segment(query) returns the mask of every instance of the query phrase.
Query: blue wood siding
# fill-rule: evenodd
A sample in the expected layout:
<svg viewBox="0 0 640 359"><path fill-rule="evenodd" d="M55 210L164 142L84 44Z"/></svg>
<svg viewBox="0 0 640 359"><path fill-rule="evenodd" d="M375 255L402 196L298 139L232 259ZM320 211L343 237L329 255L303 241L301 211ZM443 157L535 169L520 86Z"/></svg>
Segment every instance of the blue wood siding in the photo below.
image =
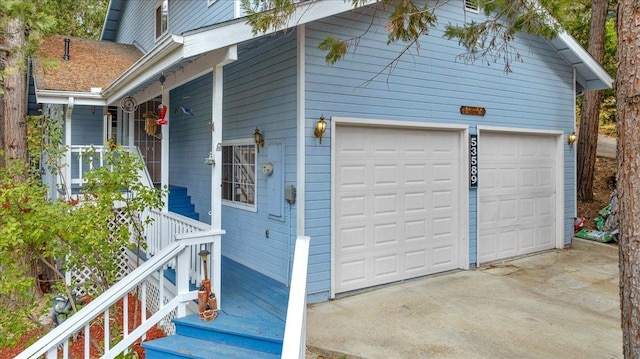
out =
<svg viewBox="0 0 640 359"><path fill-rule="evenodd" d="M213 75L208 73L184 85L172 90L170 96L169 119L170 132L169 143L169 184L178 186L186 187L197 212L200 216L200 221L210 224L212 218L208 214L211 210L211 189L212 167L204 162L211 149L212 134L210 124L211 124ZM191 110L194 116L182 112L181 107L185 107Z"/></svg>
<svg viewBox="0 0 640 359"><path fill-rule="evenodd" d="M223 140L252 139L255 128L259 128L264 137L265 145L257 156L257 213L223 205L222 216L222 228L227 232L223 239L223 254L240 263L284 283L289 281L289 269L296 232L296 204L283 203L281 217L269 215L269 196L268 179L260 170L261 166L271 158L277 157L276 151L284 155L284 165L274 167L274 171L284 171L284 185L296 185L296 37L294 32L284 36L244 44L239 47L238 60L224 67ZM285 202L283 197L272 200Z"/></svg>
<svg viewBox="0 0 640 359"><path fill-rule="evenodd" d="M103 146L103 108L98 106L75 106L72 113L71 130L71 135L72 145L88 145Z"/></svg>
<svg viewBox="0 0 640 359"><path fill-rule="evenodd" d="M441 30L435 29L421 41L419 51L413 50L403 56L391 71L385 69L403 49L403 44L387 45L387 37L383 21L369 30L371 9L361 9L315 22L306 26L306 110L307 126L311 129L321 114L328 118L332 116L468 125L473 128L478 125L547 130L558 130L568 133L574 129L573 70L543 39L521 34L514 43L524 61L512 63L513 73L505 74L502 62L466 64L455 57L464 51L456 42L444 39ZM307 192L306 231L312 238L308 289L316 300L327 299L330 286L330 208L330 131L326 132L321 146L308 130L306 168ZM316 48L328 33L340 38L352 38L363 34L354 53L352 49L345 59L329 67L325 62L325 55ZM569 244L574 205L574 150L565 147L565 242ZM450 2L438 12L439 24L456 23L464 19L462 2ZM470 264L475 263L476 243L476 194L471 190L469 200ZM460 105L485 107L487 115L483 117L460 115Z"/></svg>
<svg viewBox="0 0 640 359"><path fill-rule="evenodd" d="M168 33L181 34L187 31L233 19L234 15L234 0L219 0L207 7L207 0L169 0ZM126 1L123 10L115 42L137 45L143 52L147 52L153 48L157 42L155 38L155 8L162 2L159 0L147 0L143 1Z"/></svg>
<svg viewBox="0 0 640 359"><path fill-rule="evenodd" d="M206 0L197 1L191 0L170 0L169 25L169 32L176 34L180 34L187 31L233 19L234 17L234 1L230 0L218 0L209 7Z"/></svg>

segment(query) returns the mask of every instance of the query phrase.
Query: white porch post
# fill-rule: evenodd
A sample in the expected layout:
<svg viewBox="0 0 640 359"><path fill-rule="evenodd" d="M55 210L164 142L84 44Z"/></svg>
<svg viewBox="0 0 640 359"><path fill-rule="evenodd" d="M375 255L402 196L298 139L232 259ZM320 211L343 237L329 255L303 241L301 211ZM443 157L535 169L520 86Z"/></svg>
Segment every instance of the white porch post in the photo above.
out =
<svg viewBox="0 0 640 359"><path fill-rule="evenodd" d="M71 198L71 163L72 157L71 157L72 135L71 137L72 131L71 122L72 118L72 114L74 106L74 97L69 97L67 107L65 113L65 141L64 143L68 146L65 157L65 165L63 172L64 178L64 182L66 187L65 192L68 198L67 199Z"/></svg>
<svg viewBox="0 0 640 359"><path fill-rule="evenodd" d="M222 131L223 125L222 121L223 105L223 66L237 59L237 48L235 45L229 47L223 59L213 69L212 114L212 120L211 124L212 136L211 150L215 162L211 167L211 227L214 231L222 229L221 220L221 205L222 191L221 187L222 177ZM221 240L219 238L212 243L212 257L211 266L213 270L212 280L214 293L218 296L218 306L222 309L221 276Z"/></svg>
<svg viewBox="0 0 640 359"><path fill-rule="evenodd" d="M165 125L161 125L162 140L161 141L161 184L162 188L169 185L169 126L171 125L170 114L171 112L168 108L165 119L169 122ZM166 106L169 107L170 98L169 96L170 92L163 89L161 96L161 103ZM164 213L168 212L168 201L164 203L162 210Z"/></svg>
<svg viewBox="0 0 640 359"><path fill-rule="evenodd" d="M212 112L212 152L214 156L215 164L211 168L211 225L213 229L221 229L221 195L222 191L220 186L222 177L222 153L221 149L222 141L222 114L223 68L221 64L214 67L213 74Z"/></svg>
<svg viewBox="0 0 640 359"><path fill-rule="evenodd" d="M132 149L135 145L135 113L130 113L128 117L128 121L127 126L128 124L127 139L127 145L131 147Z"/></svg>

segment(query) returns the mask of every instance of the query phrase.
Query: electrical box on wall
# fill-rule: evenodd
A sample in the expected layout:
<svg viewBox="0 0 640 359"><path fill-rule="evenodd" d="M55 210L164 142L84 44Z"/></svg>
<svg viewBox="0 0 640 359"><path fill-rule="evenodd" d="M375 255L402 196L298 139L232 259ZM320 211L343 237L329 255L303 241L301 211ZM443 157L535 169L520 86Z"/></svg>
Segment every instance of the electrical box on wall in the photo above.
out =
<svg viewBox="0 0 640 359"><path fill-rule="evenodd" d="M291 204L295 203L296 199L296 189L293 185L289 185L285 187L285 200L290 204Z"/></svg>

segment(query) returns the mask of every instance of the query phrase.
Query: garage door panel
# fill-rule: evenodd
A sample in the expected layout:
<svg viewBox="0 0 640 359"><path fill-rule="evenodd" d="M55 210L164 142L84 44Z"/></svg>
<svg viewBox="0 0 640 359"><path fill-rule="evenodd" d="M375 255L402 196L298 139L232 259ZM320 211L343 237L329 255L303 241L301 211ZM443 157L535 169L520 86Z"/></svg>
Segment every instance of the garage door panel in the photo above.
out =
<svg viewBox="0 0 640 359"><path fill-rule="evenodd" d="M507 228L497 234L498 241L497 246L498 253L497 258L511 257L517 255L518 231Z"/></svg>
<svg viewBox="0 0 640 359"><path fill-rule="evenodd" d="M344 218L356 219L359 217L364 218L366 214L366 196L362 195L358 195L356 196L344 197L340 199L340 211L339 215Z"/></svg>
<svg viewBox="0 0 640 359"><path fill-rule="evenodd" d="M406 220L404 226L405 224L405 243L416 242L421 241L425 241L427 237L427 225L425 219L417 219L415 220Z"/></svg>
<svg viewBox="0 0 640 359"><path fill-rule="evenodd" d="M404 195L404 208L406 214L425 214L427 210L426 206L427 200L427 194L422 191L420 192L409 192Z"/></svg>
<svg viewBox="0 0 640 359"><path fill-rule="evenodd" d="M540 247L546 247L553 246L554 242L552 241L553 237L553 233L555 233L555 226L549 224L549 226L537 228L536 231L536 245Z"/></svg>
<svg viewBox="0 0 640 359"><path fill-rule="evenodd" d="M523 228L518 230L518 234L517 238L518 242L518 248L522 251L534 251L536 242L536 229L532 227L528 228Z"/></svg>
<svg viewBox="0 0 640 359"><path fill-rule="evenodd" d="M449 245L443 245L445 246L433 247L433 267L437 269L438 268L443 268L450 269L454 264L453 260L455 257L454 251L456 250L453 246Z"/></svg>
<svg viewBox="0 0 640 359"><path fill-rule="evenodd" d="M435 211L453 210L455 206L454 200L456 197L454 193L449 189L442 190L436 190L432 191L431 196L432 209Z"/></svg>
<svg viewBox="0 0 640 359"><path fill-rule="evenodd" d="M366 249L366 231L363 225L358 227L350 228L342 228L339 234L341 240L338 244L338 249L342 251L353 250L362 250Z"/></svg>
<svg viewBox="0 0 640 359"><path fill-rule="evenodd" d="M458 205L461 188L459 165L460 134L454 131L432 131L426 130L339 126L336 130L336 166L335 211L336 216L335 261L335 292L342 292L456 268L458 261ZM359 146L342 146L341 142L349 142L355 139ZM362 152L353 148L361 146ZM353 234L357 238L347 238ZM340 152L346 148L347 153ZM345 168L347 173L341 173Z"/></svg>
<svg viewBox="0 0 640 359"><path fill-rule="evenodd" d="M361 164L353 165L343 164L339 170L340 175L336 178L338 183L341 187L348 188L364 188L365 184L365 167Z"/></svg>
<svg viewBox="0 0 640 359"><path fill-rule="evenodd" d="M497 260L555 247L556 195L556 180L555 137L551 136L520 134L484 133L480 135L479 152L478 227L478 258L480 262ZM548 236L544 240L540 236Z"/></svg>
<svg viewBox="0 0 640 359"><path fill-rule="evenodd" d="M398 241L398 228L396 222L391 223L386 223L378 224L374 226L374 232L373 243L376 248L383 246L397 245Z"/></svg>
<svg viewBox="0 0 640 359"><path fill-rule="evenodd" d="M434 184L449 184L454 183L457 179L458 172L457 170L458 166L453 163L433 163L433 180Z"/></svg>
<svg viewBox="0 0 640 359"><path fill-rule="evenodd" d="M401 204L397 202L399 201L397 193L384 193L382 194L377 194L373 195L374 212L374 216L398 215L398 211Z"/></svg>
<svg viewBox="0 0 640 359"><path fill-rule="evenodd" d="M422 163L411 163L406 165L404 169L405 183L407 185L423 186L427 183L426 179L428 174L428 169L426 165Z"/></svg>
<svg viewBox="0 0 640 359"><path fill-rule="evenodd" d="M521 168L520 171L519 183L519 187L525 189L535 190L536 186L537 178L539 177L535 168Z"/></svg>
<svg viewBox="0 0 640 359"><path fill-rule="evenodd" d="M420 250L410 251L405 254L405 273L413 273L417 272L422 273L427 271L427 253L426 249L418 249Z"/></svg>

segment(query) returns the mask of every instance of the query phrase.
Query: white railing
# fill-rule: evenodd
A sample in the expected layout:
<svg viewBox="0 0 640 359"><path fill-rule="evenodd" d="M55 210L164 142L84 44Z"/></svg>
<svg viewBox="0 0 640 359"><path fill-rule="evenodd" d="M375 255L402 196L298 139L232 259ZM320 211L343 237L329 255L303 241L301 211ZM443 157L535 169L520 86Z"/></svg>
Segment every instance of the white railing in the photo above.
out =
<svg viewBox="0 0 640 359"><path fill-rule="evenodd" d="M150 217L153 221L149 224L145 225L145 230L146 246L145 253L152 256L172 243L174 236L189 233L212 230L210 226L206 224L178 214L169 212L162 212L154 210L149 210L144 213L141 218L143 221ZM198 256L198 250L192 249L191 254L193 262L190 268L189 274L191 283L195 283L202 278L202 267L200 258ZM173 268L176 263L172 262L167 265ZM212 260L212 266L219 263L213 263L215 259Z"/></svg>
<svg viewBox="0 0 640 359"><path fill-rule="evenodd" d="M308 262L309 257L310 237L298 237L296 241L289 298L283 343L282 359L291 359L296 358L305 359L306 335L306 302Z"/></svg>
<svg viewBox="0 0 640 359"><path fill-rule="evenodd" d="M69 162L71 175L70 178L70 183L73 185L77 185L81 186L85 184L84 174L93 169L104 165L104 156L107 150L106 146L82 145L72 145L70 148L70 157ZM138 175L144 186L153 187L153 184L150 175L145 165ZM139 156L140 159L144 162L145 160L139 148L135 146L128 146L130 147L125 147L128 151ZM90 150L95 151L91 157L85 158Z"/></svg>
<svg viewBox="0 0 640 359"><path fill-rule="evenodd" d="M16 359L38 358L45 353L47 359L58 358L58 348L62 347L63 358L69 358L69 339L84 328L84 358L90 358L90 345L102 340L102 358L114 358L125 351L139 338L144 337L146 332L173 311L177 311L176 317L184 317L186 313L186 303L197 298L197 291L189 291L188 269L191 261L190 254L193 247L197 250L204 245L211 243L216 257L220 256L220 242L223 231L207 231L177 236L175 241L149 260L144 263L83 308L17 356ZM128 294L134 292L140 285L142 292L141 309L141 324L132 331L128 333ZM161 294L158 299L158 311L146 319L145 283L152 277L157 277ZM165 304L163 271L166 264L175 259L177 260L176 273L176 282L177 294ZM110 310L119 300L123 300L123 332L114 336L122 338L116 343L111 339ZM90 323L99 320L104 326L104 338L90 339ZM219 288L217 294L219 308L222 307Z"/></svg>
<svg viewBox="0 0 640 359"><path fill-rule="evenodd" d="M140 179L143 185L150 188L154 187L153 182L149 173L147 166L143 164L141 171L140 171L138 176ZM130 146L129 148L129 152L130 152L137 155L142 162L144 164L146 163L145 159L140 150L139 147L135 146Z"/></svg>
<svg viewBox="0 0 640 359"><path fill-rule="evenodd" d="M84 178L84 174L96 167L100 167L104 165L104 155L107 149L103 146L83 145L72 145L70 148L70 153L69 164L71 173L70 180L70 184L82 186L85 182ZM95 152L93 156L89 158L85 158L88 150L94 150Z"/></svg>

